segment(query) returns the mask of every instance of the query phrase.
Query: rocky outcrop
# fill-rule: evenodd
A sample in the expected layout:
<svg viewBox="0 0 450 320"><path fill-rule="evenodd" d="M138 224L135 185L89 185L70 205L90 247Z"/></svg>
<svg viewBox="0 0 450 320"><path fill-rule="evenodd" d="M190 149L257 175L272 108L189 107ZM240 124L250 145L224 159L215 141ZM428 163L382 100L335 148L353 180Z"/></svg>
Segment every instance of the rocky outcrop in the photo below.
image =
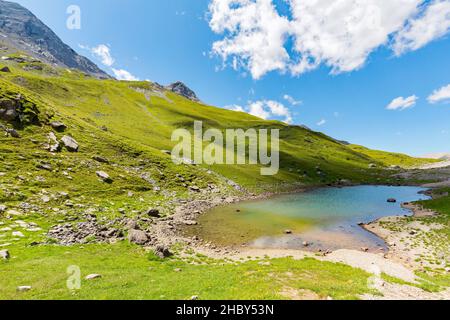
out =
<svg viewBox="0 0 450 320"><path fill-rule="evenodd" d="M12 2L4 1L0 1L0 31L5 37L1 39L10 47L14 47L38 59L53 65L57 65L61 67L72 68L77 69L90 75L99 78L112 78L103 71L89 59L79 55L67 45L49 28L28 10L20 5Z"/></svg>
<svg viewBox="0 0 450 320"><path fill-rule="evenodd" d="M165 89L173 92L190 100L195 102L199 102L200 101L193 90L192 90L183 83L179 81L174 83L173 83L165 87Z"/></svg>
<svg viewBox="0 0 450 320"><path fill-rule="evenodd" d="M21 95L22 94L18 94L14 96L0 96L0 119L18 125L39 124L39 114L40 112L35 103Z"/></svg>

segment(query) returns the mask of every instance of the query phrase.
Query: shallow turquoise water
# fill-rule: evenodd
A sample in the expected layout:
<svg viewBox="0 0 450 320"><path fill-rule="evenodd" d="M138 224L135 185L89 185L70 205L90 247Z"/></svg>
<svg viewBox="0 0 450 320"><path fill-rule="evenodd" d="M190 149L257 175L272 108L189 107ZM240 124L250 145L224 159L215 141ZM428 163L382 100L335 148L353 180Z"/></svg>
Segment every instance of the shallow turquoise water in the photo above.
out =
<svg viewBox="0 0 450 320"><path fill-rule="evenodd" d="M401 208L401 203L428 199L429 197L418 192L426 190L418 187L360 186L353 187L317 189L309 192L283 195L269 199L245 202L223 207L216 208L201 218L200 222L207 227L207 234L214 243L214 235L235 235L238 229L243 233L247 230L252 230L251 235L253 239L245 243L253 247L302 248L304 240L311 244L310 249L326 249L357 248L366 247L372 250L380 250L387 247L383 241L360 227L358 223L367 223L386 216L410 215L411 211ZM273 220L273 224L283 221L282 226L289 228L292 223L293 235L285 235L278 225L274 226L276 234L263 234L271 228L261 227L261 234L257 233L258 226L264 222L270 225ZM307 227L296 230L296 225L300 221L307 222ZM395 198L397 203L387 203L388 198Z"/></svg>

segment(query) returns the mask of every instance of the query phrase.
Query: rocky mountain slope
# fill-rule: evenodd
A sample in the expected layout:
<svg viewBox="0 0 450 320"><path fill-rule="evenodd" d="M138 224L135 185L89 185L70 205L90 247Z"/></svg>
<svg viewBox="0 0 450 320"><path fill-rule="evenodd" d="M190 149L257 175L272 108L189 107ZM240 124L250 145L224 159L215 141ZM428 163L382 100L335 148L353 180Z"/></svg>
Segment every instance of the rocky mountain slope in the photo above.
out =
<svg viewBox="0 0 450 320"><path fill-rule="evenodd" d="M7 48L12 47L20 50L34 58L45 62L55 66L70 68L74 68L96 77L101 78L111 78L87 58L79 55L62 41L54 32L28 10L20 5L12 2L0 0L0 39L3 44L0 47Z"/></svg>

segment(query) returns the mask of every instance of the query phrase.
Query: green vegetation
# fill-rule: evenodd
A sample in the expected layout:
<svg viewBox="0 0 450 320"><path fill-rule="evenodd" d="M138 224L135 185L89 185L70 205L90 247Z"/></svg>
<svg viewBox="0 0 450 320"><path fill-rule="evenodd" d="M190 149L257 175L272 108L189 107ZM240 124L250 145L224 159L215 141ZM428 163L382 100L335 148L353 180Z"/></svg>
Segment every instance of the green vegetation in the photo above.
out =
<svg viewBox="0 0 450 320"><path fill-rule="evenodd" d="M287 291L310 290L323 298L352 299L369 292L366 273L347 266L322 262L312 259L299 260L285 259L270 260L270 266L254 261L239 263L212 260L201 257L160 261L140 248L121 242L114 244L96 244L95 236L85 237L84 244L67 247L52 245L55 240L47 237L48 230L56 225L84 221L87 213L102 223L123 218L136 218L143 210L157 207L164 216L171 215L179 202L199 198L210 199L219 195L243 194L234 182L253 193L283 191L305 186L316 186L348 182L372 184L401 183L399 179L389 177L395 171L385 168L391 165L409 165L426 162L412 158L350 147L320 133L274 121L265 121L247 114L229 111L190 101L148 82L127 82L93 79L76 70L56 69L35 61L16 62L6 61L12 73L0 73L0 98L20 102L20 120L12 122L0 121L1 128L15 128L21 138L0 135L0 203L9 209L0 213L0 233L0 249L7 248L13 257L8 261L0 261L0 299L188 299L195 294L204 299L277 299L285 297L282 293ZM279 128L281 132L281 170L276 176L260 176L260 166L241 165L229 166L175 165L165 150L172 150L171 134L174 129L185 128L192 131L194 120L202 120L206 129L249 128ZM80 266L83 276L97 272L104 277L91 281L83 281L81 291L70 292L66 287L66 268L71 265ZM64 148L59 152L48 152L50 131L60 140L65 134L73 137L79 144L79 152L70 152ZM67 127L64 132L52 129L51 121L61 121ZM105 183L95 174L103 170L112 178L112 183ZM34 228L21 228L23 237L11 234L22 223ZM31 285L33 290L18 294L16 286Z"/></svg>
<svg viewBox="0 0 450 320"><path fill-rule="evenodd" d="M407 168L414 167L440 161L434 159L416 158L403 154L387 152L383 151L369 149L362 146L356 145L349 145L349 148L359 153L364 154L373 159L375 159L383 165L386 166L398 166L403 168Z"/></svg>
<svg viewBox="0 0 450 320"><path fill-rule="evenodd" d="M185 300L197 295L201 299L285 299L291 297L283 295L284 291L309 290L316 293L321 298L331 297L335 299L357 299L359 295L371 292L367 287L368 273L340 264L324 263L313 259L295 260L288 258L270 260L270 266L256 261L233 263L215 260L200 264L205 259L200 257L196 263L173 259L162 261L147 253L141 248L123 244L116 245L92 245L68 247L51 246L31 248L15 247L11 249L12 259L8 262L0 262L0 299L178 299ZM67 289L66 282L69 276L66 271L70 265L76 265L81 269L82 277L81 289L74 291ZM16 286L32 285L30 292L20 293L16 291ZM83 279L89 274L101 274L103 278L89 281Z"/></svg>

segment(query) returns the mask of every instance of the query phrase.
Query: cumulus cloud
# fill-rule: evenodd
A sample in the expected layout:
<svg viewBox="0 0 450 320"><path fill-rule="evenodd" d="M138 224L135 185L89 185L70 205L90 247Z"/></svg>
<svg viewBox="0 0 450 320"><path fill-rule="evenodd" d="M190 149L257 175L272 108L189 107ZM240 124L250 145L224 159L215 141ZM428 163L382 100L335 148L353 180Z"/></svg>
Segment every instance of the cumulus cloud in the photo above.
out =
<svg viewBox="0 0 450 320"><path fill-rule="evenodd" d="M209 26L215 33L224 35L223 39L214 43L212 51L235 68L242 68L249 71L254 79L258 79L267 73L276 70L298 75L317 68L323 64L331 68L332 73L349 72L361 68L371 53L381 46L390 46L397 55L409 50L416 50L429 42L446 34L449 30L448 0L391 0L387 1L373 0L316 0L312 1L298 0L286 0L290 10L290 17L281 15L271 0L211 0L209 7L210 17Z"/></svg>
<svg viewBox="0 0 450 320"><path fill-rule="evenodd" d="M285 94L283 97L283 99L287 101L290 105L295 106L303 104L301 100L297 100L292 97L292 96Z"/></svg>
<svg viewBox="0 0 450 320"><path fill-rule="evenodd" d="M400 110L400 111L413 107L416 103L418 99L418 97L414 95L413 95L406 98L402 97L395 98L386 108L386 109L391 110Z"/></svg>
<svg viewBox="0 0 450 320"><path fill-rule="evenodd" d="M140 80L129 72L123 69L118 69L112 68L112 70L115 76L118 80L133 81L137 81Z"/></svg>
<svg viewBox="0 0 450 320"><path fill-rule="evenodd" d="M104 65L110 67L114 64L115 61L111 54L109 46L102 44L99 45L91 49L92 54L93 54L98 58L99 58Z"/></svg>
<svg viewBox="0 0 450 320"><path fill-rule="evenodd" d="M226 106L225 108L230 110L249 113L250 114L265 120L272 119L280 119L287 124L291 124L293 121L292 115L289 109L281 103L276 101L270 100L261 100L257 101L250 101L247 106L243 107L244 106L234 105Z"/></svg>
<svg viewBox="0 0 450 320"><path fill-rule="evenodd" d="M417 50L430 42L443 36L450 31L450 1L446 0L437 0L424 9L416 18L409 20L407 26L396 35L393 48L397 56L407 51Z"/></svg>
<svg viewBox="0 0 450 320"><path fill-rule="evenodd" d="M434 91L428 98L428 101L433 104L444 101L450 101L450 84L448 85L443 87L439 89Z"/></svg>

